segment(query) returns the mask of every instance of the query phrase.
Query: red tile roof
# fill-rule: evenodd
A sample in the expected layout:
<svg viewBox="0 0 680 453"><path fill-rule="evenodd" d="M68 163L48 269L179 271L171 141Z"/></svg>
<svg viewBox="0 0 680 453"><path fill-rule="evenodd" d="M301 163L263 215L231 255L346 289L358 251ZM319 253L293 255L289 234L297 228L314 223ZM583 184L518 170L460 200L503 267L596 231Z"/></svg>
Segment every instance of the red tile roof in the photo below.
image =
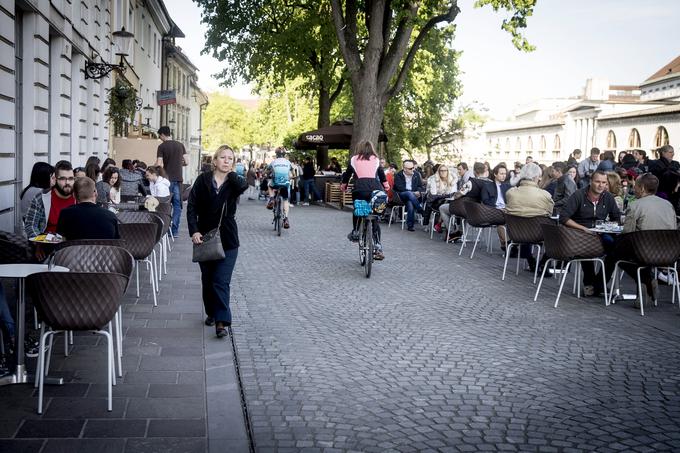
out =
<svg viewBox="0 0 680 453"><path fill-rule="evenodd" d="M651 76L644 81L647 82L657 79L672 73L676 73L680 74L680 55L666 65L664 66Z"/></svg>

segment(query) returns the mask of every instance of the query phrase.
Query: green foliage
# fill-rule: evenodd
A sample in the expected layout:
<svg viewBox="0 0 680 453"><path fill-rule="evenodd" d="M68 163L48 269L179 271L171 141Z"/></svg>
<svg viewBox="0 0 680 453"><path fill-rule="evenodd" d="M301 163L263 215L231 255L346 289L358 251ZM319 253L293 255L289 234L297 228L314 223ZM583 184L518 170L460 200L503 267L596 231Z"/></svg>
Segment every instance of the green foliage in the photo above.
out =
<svg viewBox="0 0 680 453"><path fill-rule="evenodd" d="M113 88L108 89L109 107L108 115L111 119L113 123L115 135L124 135L125 127L126 122L133 122L136 109L136 101L137 93L134 87L122 79L117 79L116 83Z"/></svg>
<svg viewBox="0 0 680 453"><path fill-rule="evenodd" d="M511 17L504 19L501 28L505 31L511 34L513 45L519 50L525 51L529 52L535 50L535 46L531 45L522 33L527 26L527 17L532 16L537 0L477 0L474 7L482 7L488 5L492 7L494 11L504 10L512 14Z"/></svg>

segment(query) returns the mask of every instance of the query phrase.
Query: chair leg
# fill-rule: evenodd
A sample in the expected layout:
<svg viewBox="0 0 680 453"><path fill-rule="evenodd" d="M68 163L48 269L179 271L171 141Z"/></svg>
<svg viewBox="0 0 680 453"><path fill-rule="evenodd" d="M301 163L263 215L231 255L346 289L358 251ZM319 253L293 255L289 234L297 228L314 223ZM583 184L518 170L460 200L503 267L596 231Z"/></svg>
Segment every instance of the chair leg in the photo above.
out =
<svg viewBox="0 0 680 453"><path fill-rule="evenodd" d="M469 224L467 227L463 229L462 243L459 252L459 256L461 256L467 242L467 235L470 229L470 228Z"/></svg>
<svg viewBox="0 0 680 453"><path fill-rule="evenodd" d="M51 360L52 353L53 349L54 337L53 335L49 337L49 346L48 344L46 355L47 355L45 367L45 375L49 374L49 371ZM65 330L63 335L67 336L67 332Z"/></svg>
<svg viewBox="0 0 680 453"><path fill-rule="evenodd" d="M564 284L566 280L570 266L573 262L569 261L566 266L560 285L555 302L554 308L557 308L559 301L560 296L563 289Z"/></svg>
<svg viewBox="0 0 680 453"><path fill-rule="evenodd" d="M39 384L39 382L38 375L43 366L42 362L44 359L40 352L39 348L38 362L36 366L36 374L34 382L34 388L38 388ZM45 334L45 327L43 322L40 329L39 340L39 341L42 339Z"/></svg>
<svg viewBox="0 0 680 453"><path fill-rule="evenodd" d="M157 265L157 256L155 248L154 248L151 255L152 259L153 270L155 285L155 289L158 294L159 291L159 278L158 271L159 267Z"/></svg>
<svg viewBox="0 0 680 453"><path fill-rule="evenodd" d="M108 357L111 362L109 370L112 374L111 376L114 387L117 384L116 379L116 373L115 358L113 352L113 341L115 321L115 314L114 316L114 320L108 323L108 332L110 336L111 340L111 344L106 346L111 348L112 354Z"/></svg>
<svg viewBox="0 0 680 453"><path fill-rule="evenodd" d="M166 276L167 274L167 263L168 259L169 243L168 235L166 234L164 237L165 249L163 253L164 257L164 272Z"/></svg>
<svg viewBox="0 0 680 453"><path fill-rule="evenodd" d="M406 220L406 209L405 205L401 207L401 228L403 231Z"/></svg>
<svg viewBox="0 0 680 453"><path fill-rule="evenodd" d="M539 244L534 244L537 248L536 263L534 273L534 278L533 283L536 284L538 269L539 268L542 256L542 246Z"/></svg>
<svg viewBox="0 0 680 453"><path fill-rule="evenodd" d="M64 356L67 357L69 356L69 340L70 332L68 331L67 330L64 334Z"/></svg>
<svg viewBox="0 0 680 453"><path fill-rule="evenodd" d="M139 282L139 261L136 260L135 262L136 282L136 297L138 298L140 297Z"/></svg>
<svg viewBox="0 0 680 453"><path fill-rule="evenodd" d="M457 216L451 215L449 219L449 220L446 233L447 235L446 239L446 243L448 243L450 242L449 237L452 231L452 227L455 221L456 217Z"/></svg>
<svg viewBox="0 0 680 453"><path fill-rule="evenodd" d="M511 249L515 244L511 242L507 245L505 257L503 270L502 277L502 281L506 280L505 279L506 271L510 254Z"/></svg>
<svg viewBox="0 0 680 453"><path fill-rule="evenodd" d="M151 283L154 306L155 308L157 305L157 295L155 279L154 272L154 267L152 262L149 259L145 260L145 261L149 269L150 275L150 283Z"/></svg>
<svg viewBox="0 0 680 453"><path fill-rule="evenodd" d="M544 280L545 274L549 266L547 265L550 263L555 261L551 258L546 261L546 262L542 272L541 278L537 287L537 289L534 298L534 302L537 301L537 298Z"/></svg>
<svg viewBox="0 0 680 453"><path fill-rule="evenodd" d="M521 258L521 245L518 245L517 248L516 268L516 275L519 275L519 271ZM506 254L509 254L509 246L506 242Z"/></svg>
<svg viewBox="0 0 680 453"><path fill-rule="evenodd" d="M47 337L50 337L56 332L50 331L41 334L39 345L39 354L38 369L36 373L36 381L38 389L38 408L37 413L42 415L43 409L43 394L44 380L45 346L45 341ZM44 327L43 327L41 331L44 331Z"/></svg>
<svg viewBox="0 0 680 453"><path fill-rule="evenodd" d="M474 245L471 253L470 258L472 259L474 256L475 251L481 235L483 228L479 228L478 231Z"/></svg>
<svg viewBox="0 0 680 453"><path fill-rule="evenodd" d="M607 305L615 303L615 295L618 291L620 286L620 276L618 271L619 265L618 260L615 264L614 270L612 276L612 280L610 289L609 294L609 299Z"/></svg>
<svg viewBox="0 0 680 453"><path fill-rule="evenodd" d="M122 355L120 349L120 343L119 343L122 333L120 329L119 318L119 314L117 311L114 317L114 327L115 335L112 335L116 345L115 349L116 349L115 357L117 361L118 371L118 377L123 377L122 365L122 361L121 359Z"/></svg>
<svg viewBox="0 0 680 453"><path fill-rule="evenodd" d="M637 279L638 295L640 303L640 312L641 316L644 316L644 302L642 289L641 276L641 272L642 267L638 267L637 270Z"/></svg>
<svg viewBox="0 0 680 453"><path fill-rule="evenodd" d="M106 338L107 344L107 370L108 396L107 409L109 412L112 411L112 386L115 379L115 373L113 365L113 343L112 338L110 333L105 330L101 330L99 331L95 331L95 333L102 335Z"/></svg>
<svg viewBox="0 0 680 453"><path fill-rule="evenodd" d="M598 259L597 262L601 263L602 267L603 288L604 294L605 306L609 306L609 300L607 290L607 285L605 268L604 261Z"/></svg>
<svg viewBox="0 0 680 453"><path fill-rule="evenodd" d="M158 284L162 279L162 268L163 254L163 250L162 239L158 244L159 250L158 252L157 279ZM156 263L156 257L155 248L154 251L154 263Z"/></svg>

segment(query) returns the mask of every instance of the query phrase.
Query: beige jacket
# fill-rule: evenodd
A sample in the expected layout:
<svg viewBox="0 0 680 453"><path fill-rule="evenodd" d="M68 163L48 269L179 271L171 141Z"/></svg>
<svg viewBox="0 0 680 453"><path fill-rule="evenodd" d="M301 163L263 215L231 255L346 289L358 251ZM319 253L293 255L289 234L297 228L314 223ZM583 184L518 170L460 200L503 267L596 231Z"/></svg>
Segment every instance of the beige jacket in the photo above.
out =
<svg viewBox="0 0 680 453"><path fill-rule="evenodd" d="M554 202L549 192L539 188L536 182L528 180L522 180L519 185L508 190L506 194L506 206L505 213L520 217L531 217L550 216L553 211Z"/></svg>
<svg viewBox="0 0 680 453"><path fill-rule="evenodd" d="M674 208L670 202L654 195L649 195L631 202L626 213L623 233L645 230L677 229L677 220Z"/></svg>

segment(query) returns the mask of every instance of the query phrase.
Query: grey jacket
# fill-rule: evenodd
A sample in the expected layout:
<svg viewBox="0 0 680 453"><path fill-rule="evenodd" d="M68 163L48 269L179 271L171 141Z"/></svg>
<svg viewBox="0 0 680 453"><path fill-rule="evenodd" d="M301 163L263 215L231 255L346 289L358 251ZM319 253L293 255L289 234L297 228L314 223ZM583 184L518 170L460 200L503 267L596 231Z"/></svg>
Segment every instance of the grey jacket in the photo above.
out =
<svg viewBox="0 0 680 453"><path fill-rule="evenodd" d="M655 195L649 195L631 202L626 213L624 225L624 233L644 230L677 229L677 220L674 209L671 203Z"/></svg>

